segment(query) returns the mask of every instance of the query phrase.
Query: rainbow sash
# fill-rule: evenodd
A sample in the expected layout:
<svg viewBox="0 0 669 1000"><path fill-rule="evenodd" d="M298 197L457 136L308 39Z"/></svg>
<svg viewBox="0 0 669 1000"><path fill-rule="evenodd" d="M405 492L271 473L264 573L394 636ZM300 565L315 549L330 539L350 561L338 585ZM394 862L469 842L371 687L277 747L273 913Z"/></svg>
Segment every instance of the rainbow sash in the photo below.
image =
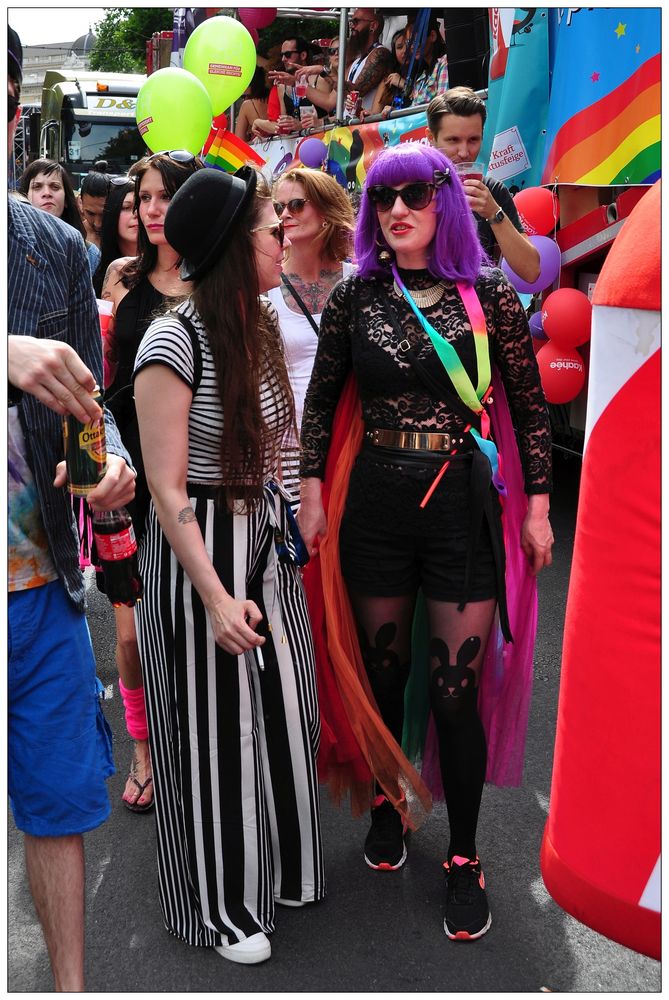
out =
<svg viewBox="0 0 669 1000"><path fill-rule="evenodd" d="M431 342L460 399L475 414L480 417L481 425L480 433L470 424L464 429L474 437L476 445L490 462L493 484L501 495L506 496L507 492L501 469L500 459L495 443L489 439L490 419L483 405L491 393L491 368L486 323L482 307L474 287L457 281L456 287L460 295L473 331L477 366L477 387L474 387L453 345L440 335L420 311L400 277L395 262L392 269L395 280L402 293ZM425 506L449 465L447 460L420 505Z"/></svg>

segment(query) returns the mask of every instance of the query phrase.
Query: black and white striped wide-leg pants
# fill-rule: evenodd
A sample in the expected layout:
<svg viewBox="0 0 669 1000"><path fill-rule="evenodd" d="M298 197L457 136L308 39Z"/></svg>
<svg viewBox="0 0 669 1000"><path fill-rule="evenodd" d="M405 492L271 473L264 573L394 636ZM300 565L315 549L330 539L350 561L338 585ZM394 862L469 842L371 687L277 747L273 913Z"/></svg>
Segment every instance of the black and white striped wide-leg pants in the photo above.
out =
<svg viewBox="0 0 669 1000"><path fill-rule="evenodd" d="M266 489L259 507L251 513L231 515L221 511L208 488L189 487L189 495L209 555L225 589L239 599L253 598L264 617L257 630L268 637L262 648L264 671L258 668L254 652L235 657L216 645L203 604L172 552L151 504L147 531L140 548L140 569L146 590L136 616L146 695L156 806L160 900L167 929L189 944L205 946L220 945L222 934L232 943L274 928L274 897L317 902L325 893L316 763L320 729L312 639L306 604L297 566L277 560L274 542L275 525L286 535L284 502Z"/></svg>

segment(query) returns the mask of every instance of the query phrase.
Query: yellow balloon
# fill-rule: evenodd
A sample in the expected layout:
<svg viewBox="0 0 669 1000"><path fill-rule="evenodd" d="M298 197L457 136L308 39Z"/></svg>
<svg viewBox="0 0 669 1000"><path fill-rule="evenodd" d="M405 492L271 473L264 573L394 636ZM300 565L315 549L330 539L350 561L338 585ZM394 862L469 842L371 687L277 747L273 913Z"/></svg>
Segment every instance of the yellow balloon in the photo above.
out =
<svg viewBox="0 0 669 1000"><path fill-rule="evenodd" d="M256 66L256 48L252 37L246 27L240 22L227 16L217 15L202 22L191 34L184 49L183 66L202 82L210 96L214 117L226 110L240 97L252 79Z"/></svg>
<svg viewBox="0 0 669 1000"><path fill-rule="evenodd" d="M136 121L144 142L152 152L177 149L186 149L195 154L199 153L209 135L212 119L211 101L203 84L192 74L180 68L168 67L157 71L149 76L138 93L136 109Z"/></svg>

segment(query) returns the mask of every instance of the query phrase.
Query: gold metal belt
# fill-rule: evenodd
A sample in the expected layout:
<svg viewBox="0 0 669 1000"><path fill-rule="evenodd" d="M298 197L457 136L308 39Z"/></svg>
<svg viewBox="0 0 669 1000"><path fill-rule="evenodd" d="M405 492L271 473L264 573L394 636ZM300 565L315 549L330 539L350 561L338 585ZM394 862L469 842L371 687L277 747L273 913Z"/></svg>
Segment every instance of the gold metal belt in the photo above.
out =
<svg viewBox="0 0 669 1000"><path fill-rule="evenodd" d="M448 452L458 444L462 444L462 438L457 438L448 433L433 432L404 431L388 429L369 429L365 431L365 439L375 446L422 451L439 451Z"/></svg>

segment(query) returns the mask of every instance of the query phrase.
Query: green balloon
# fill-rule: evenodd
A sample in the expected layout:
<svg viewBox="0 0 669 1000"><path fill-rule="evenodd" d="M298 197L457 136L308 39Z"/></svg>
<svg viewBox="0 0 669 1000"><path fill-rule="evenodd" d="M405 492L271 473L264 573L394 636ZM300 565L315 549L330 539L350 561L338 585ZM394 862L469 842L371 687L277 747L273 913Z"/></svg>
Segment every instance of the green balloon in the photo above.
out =
<svg viewBox="0 0 669 1000"><path fill-rule="evenodd" d="M174 67L159 70L149 76L138 93L136 109L136 119L140 133L145 143L152 152L177 149L185 149L195 154L200 152L209 134L213 117L210 97L203 85L191 72Z"/></svg>
<svg viewBox="0 0 669 1000"><path fill-rule="evenodd" d="M256 68L256 49L252 36L242 23L230 17L218 15L208 19L194 29L185 46L183 56L183 67L196 76L205 86L211 99L213 114L217 116L231 106L242 94L251 80Z"/></svg>

